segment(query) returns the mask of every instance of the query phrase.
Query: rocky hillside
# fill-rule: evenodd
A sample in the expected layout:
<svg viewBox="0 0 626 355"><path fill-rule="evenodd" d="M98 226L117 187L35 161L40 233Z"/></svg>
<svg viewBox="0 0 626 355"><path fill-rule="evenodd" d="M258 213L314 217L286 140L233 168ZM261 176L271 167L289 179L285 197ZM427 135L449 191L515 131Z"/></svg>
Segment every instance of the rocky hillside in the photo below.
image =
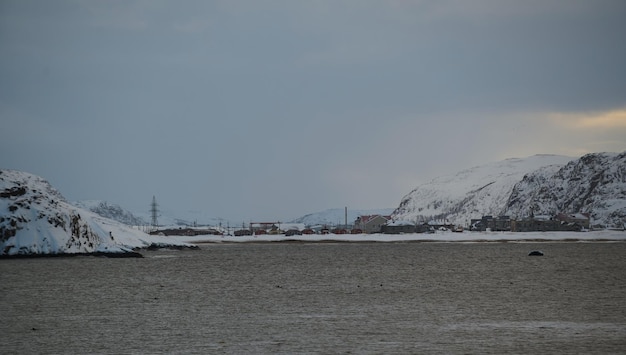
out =
<svg viewBox="0 0 626 355"><path fill-rule="evenodd" d="M116 204L111 204L106 201L96 200L85 200L81 201L76 201L71 204L90 211L99 215L125 224L131 226L142 226L149 224L143 218L135 216L134 214L127 210Z"/></svg>
<svg viewBox="0 0 626 355"><path fill-rule="evenodd" d="M471 218L479 218L485 215L508 215L514 218L521 218L541 214L551 215L560 212L569 213L590 212L592 216L592 224L608 227L623 227L626 216L626 152L622 153L598 153L586 155L578 159L552 155L538 155L522 159L509 159L464 170L454 175L438 178L418 187L402 199L400 206L394 212L393 219L414 221L433 219L448 219L451 223L465 225Z"/></svg>
<svg viewBox="0 0 626 355"><path fill-rule="evenodd" d="M485 215L498 215L505 207L514 186L527 174L542 168L548 171L556 171L569 162L572 158L563 156L551 155L537 155L521 159L515 158L475 167L461 171L457 174L436 178L429 182L419 186L403 198L399 206L393 213L393 218L397 220L418 221L427 221L433 219L448 219L450 223L464 225L468 223L472 218L479 218Z"/></svg>
<svg viewBox="0 0 626 355"><path fill-rule="evenodd" d="M192 245L172 241L166 238L149 235L88 211L69 204L58 191L42 178L28 173L11 170L0 170L0 256L17 255L48 254L111 253L131 253L135 248L156 247L192 247Z"/></svg>
<svg viewBox="0 0 626 355"><path fill-rule="evenodd" d="M551 170L539 170L526 175L520 182L515 185L502 214L518 217L541 214L546 215L552 215L558 212L590 212L592 219L592 225L607 227L623 227L626 220L626 152L621 153L599 153L589 154L570 162L555 172Z"/></svg>

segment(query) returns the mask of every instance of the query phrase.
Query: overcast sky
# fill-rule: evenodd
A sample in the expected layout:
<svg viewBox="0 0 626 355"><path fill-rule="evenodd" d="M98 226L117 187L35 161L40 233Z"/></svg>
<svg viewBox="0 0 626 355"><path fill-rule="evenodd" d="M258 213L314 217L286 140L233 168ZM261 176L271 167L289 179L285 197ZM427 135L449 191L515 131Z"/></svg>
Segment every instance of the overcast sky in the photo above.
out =
<svg viewBox="0 0 626 355"><path fill-rule="evenodd" d="M129 0L117 1L0 1L0 168L24 170L46 178L70 200L102 199L134 211L148 211L154 194L163 210L197 210L232 221L287 220L329 208L363 209L397 207L403 195L430 179L489 162L541 153L580 156L589 152L626 151L626 1L527 0L333 1L190 1Z"/></svg>

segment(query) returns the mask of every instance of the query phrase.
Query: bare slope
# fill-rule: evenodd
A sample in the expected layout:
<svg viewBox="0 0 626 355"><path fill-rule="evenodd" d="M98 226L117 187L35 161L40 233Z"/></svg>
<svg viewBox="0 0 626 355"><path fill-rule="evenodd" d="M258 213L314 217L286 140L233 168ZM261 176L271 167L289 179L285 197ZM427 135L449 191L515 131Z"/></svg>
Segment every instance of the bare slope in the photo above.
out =
<svg viewBox="0 0 626 355"><path fill-rule="evenodd" d="M129 226L140 226L149 224L144 219L136 216L128 210L126 210L119 205L100 200L85 200L81 201L76 201L72 202L73 205L92 212L104 217L118 221Z"/></svg>
<svg viewBox="0 0 626 355"><path fill-rule="evenodd" d="M505 209L513 188L524 176L541 168L547 173L557 171L571 160L571 157L552 155L537 155L526 158L514 158L475 167L461 171L457 174L436 178L429 182L419 186L402 198L400 205L393 213L394 219L414 221L429 220L435 218L447 218L451 223L460 224L467 224L471 218L479 218L484 215L497 215Z"/></svg>

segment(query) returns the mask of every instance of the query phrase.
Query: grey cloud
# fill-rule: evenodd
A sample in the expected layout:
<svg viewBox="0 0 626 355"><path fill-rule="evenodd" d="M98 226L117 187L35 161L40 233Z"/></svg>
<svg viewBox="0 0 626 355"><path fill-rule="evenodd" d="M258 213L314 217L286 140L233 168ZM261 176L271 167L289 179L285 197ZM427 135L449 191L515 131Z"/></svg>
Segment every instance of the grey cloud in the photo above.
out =
<svg viewBox="0 0 626 355"><path fill-rule="evenodd" d="M512 155L567 152L578 148L567 135L540 132L537 119L551 112L611 111L626 108L626 45L624 41L626 9L623 1L422 1L402 2L184 1L56 2L4 1L0 4L0 116L3 126L20 133L0 142L0 166L35 172L53 180L72 199L103 198L133 208L145 208L154 193L160 196L161 203L180 209L190 206L229 218L286 217L358 201L362 208L392 207L415 183L455 169ZM618 149L625 143L614 135L598 132L579 139L579 146ZM527 145L522 139L486 138L480 135L517 130L534 139Z"/></svg>

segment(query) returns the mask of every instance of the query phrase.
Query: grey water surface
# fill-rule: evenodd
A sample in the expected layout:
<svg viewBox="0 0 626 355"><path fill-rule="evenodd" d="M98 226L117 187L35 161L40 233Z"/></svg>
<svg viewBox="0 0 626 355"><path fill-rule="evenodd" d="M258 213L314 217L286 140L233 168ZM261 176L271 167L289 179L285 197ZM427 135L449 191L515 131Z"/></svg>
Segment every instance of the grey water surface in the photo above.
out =
<svg viewBox="0 0 626 355"><path fill-rule="evenodd" d="M369 353L520 354L626 353L626 243L576 242L529 243L284 243L204 244L200 250L143 252L144 259L113 259L98 257L51 258L0 260L0 353L37 354L235 353ZM528 251L541 249L545 256L528 256Z"/></svg>

